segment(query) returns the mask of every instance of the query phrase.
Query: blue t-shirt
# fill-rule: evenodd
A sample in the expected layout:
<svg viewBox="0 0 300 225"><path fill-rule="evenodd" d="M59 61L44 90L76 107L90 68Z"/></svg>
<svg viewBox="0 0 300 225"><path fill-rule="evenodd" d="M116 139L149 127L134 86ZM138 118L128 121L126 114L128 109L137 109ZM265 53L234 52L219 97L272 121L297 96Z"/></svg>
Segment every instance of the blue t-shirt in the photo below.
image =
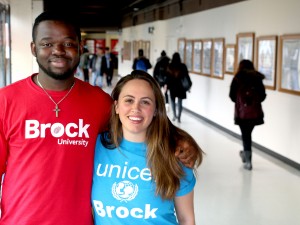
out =
<svg viewBox="0 0 300 225"><path fill-rule="evenodd" d="M130 225L134 224L143 225L171 225L178 224L175 213L174 204L174 200L164 200L159 196L155 195L155 183L152 181L150 171L146 164L146 143L135 143L123 140L119 149L110 150L103 147L98 136L95 152L93 181L92 194L91 198L94 214L95 225ZM192 170L183 166L185 177L181 180L180 187L175 196L182 196L187 194L193 190L196 181Z"/></svg>

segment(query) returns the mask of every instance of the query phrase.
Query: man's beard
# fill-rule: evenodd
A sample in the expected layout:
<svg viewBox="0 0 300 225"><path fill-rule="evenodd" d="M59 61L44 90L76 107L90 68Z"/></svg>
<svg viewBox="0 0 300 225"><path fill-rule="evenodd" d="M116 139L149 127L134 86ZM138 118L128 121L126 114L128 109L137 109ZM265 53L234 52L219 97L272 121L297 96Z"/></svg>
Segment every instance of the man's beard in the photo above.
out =
<svg viewBox="0 0 300 225"><path fill-rule="evenodd" d="M78 65L79 65L79 62L77 63L75 67L70 69L63 73L56 73L51 70L51 68L48 68L48 69L44 67L41 63L40 64L37 58L36 60L38 64L40 69L46 74L52 78L56 80L64 80L69 78L73 76L76 70Z"/></svg>

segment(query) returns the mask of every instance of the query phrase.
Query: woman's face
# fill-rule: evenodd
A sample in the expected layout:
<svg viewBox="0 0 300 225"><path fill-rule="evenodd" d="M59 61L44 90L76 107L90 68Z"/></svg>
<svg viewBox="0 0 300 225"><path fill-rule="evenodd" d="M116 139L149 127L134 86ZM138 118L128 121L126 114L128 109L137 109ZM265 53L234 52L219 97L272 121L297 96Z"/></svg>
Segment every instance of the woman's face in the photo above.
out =
<svg viewBox="0 0 300 225"><path fill-rule="evenodd" d="M148 82L140 79L136 79L127 82L124 86L121 92L117 101L115 101L115 108L116 112L119 116L122 126L124 137L127 140L134 142L141 142L145 141L147 129L151 123L153 118L156 113L156 103L153 91L151 87Z"/></svg>

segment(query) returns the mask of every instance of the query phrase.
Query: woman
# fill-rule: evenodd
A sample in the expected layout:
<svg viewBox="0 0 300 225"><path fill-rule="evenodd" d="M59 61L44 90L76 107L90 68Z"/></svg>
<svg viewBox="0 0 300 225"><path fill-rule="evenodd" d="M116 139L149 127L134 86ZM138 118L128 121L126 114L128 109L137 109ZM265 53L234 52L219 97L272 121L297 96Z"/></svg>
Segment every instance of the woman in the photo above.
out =
<svg viewBox="0 0 300 225"><path fill-rule="evenodd" d="M166 112L163 95L158 84L152 76L143 71L134 71L129 75L121 78L112 92L113 104L109 133L103 134L98 138L95 152L94 171L92 194L92 202L95 219L95 224L112 224L116 225L135 224L160 224L169 225L174 224L195 225L193 202L193 190L195 183L194 170L185 167L175 158L174 134L170 133L170 125ZM196 165L199 166L202 160L202 152L198 144ZM196 141L183 130L178 129L180 136ZM177 219L174 213L175 208Z"/></svg>
<svg viewBox="0 0 300 225"><path fill-rule="evenodd" d="M264 114L262 110L261 102L266 98L265 88L263 84L264 75L255 70L254 66L252 62L248 60L242 60L239 64L238 70L235 76L232 81L229 95L232 101L235 102L235 114L234 119L236 124L240 127L244 150L240 151L240 155L244 164L244 168L248 170L252 170L252 139L251 135L255 125L260 125L264 123Z"/></svg>
<svg viewBox="0 0 300 225"><path fill-rule="evenodd" d="M181 62L180 56L177 52L173 54L172 59L167 71L168 76L167 77L167 87L170 91L171 105L173 113L173 122L177 119L179 123L181 122L182 104L182 100L187 98L186 97L186 91L183 86L182 83L182 79L185 75L186 76L189 82L190 83L191 83L190 76L189 78L188 70L185 64ZM178 113L177 115L176 111L176 105L175 103L177 97Z"/></svg>

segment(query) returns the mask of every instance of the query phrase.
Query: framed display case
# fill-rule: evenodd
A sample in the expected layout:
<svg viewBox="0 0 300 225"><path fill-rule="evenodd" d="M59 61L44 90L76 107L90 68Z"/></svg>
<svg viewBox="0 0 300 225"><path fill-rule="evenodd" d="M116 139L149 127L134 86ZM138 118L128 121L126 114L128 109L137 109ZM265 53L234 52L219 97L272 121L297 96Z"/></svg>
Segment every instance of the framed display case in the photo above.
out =
<svg viewBox="0 0 300 225"><path fill-rule="evenodd" d="M284 35L280 37L279 60L279 91L285 92L293 94L300 95L300 34L293 34L291 35Z"/></svg>
<svg viewBox="0 0 300 225"><path fill-rule="evenodd" d="M178 38L178 52L180 55L182 62L186 63L185 62L185 40L184 38L180 38L179 40Z"/></svg>
<svg viewBox="0 0 300 225"><path fill-rule="evenodd" d="M256 66L258 71L265 75L265 79L263 81L266 88L270 89L275 90L276 86L276 72L277 50L277 37L278 36L275 35L271 36L262 36L257 38L256 51Z"/></svg>
<svg viewBox="0 0 300 225"><path fill-rule="evenodd" d="M186 40L185 45L185 63L187 67L188 71L192 71L193 63L193 44L192 40Z"/></svg>
<svg viewBox="0 0 300 225"><path fill-rule="evenodd" d="M193 43L193 66L192 71L195 73L201 73L202 71L202 41L200 40L194 40Z"/></svg>
<svg viewBox="0 0 300 225"><path fill-rule="evenodd" d="M223 38L215 38L217 39L213 39L213 44L212 65L212 77L214 77L222 79L224 78L224 52L225 39Z"/></svg>
<svg viewBox="0 0 300 225"><path fill-rule="evenodd" d="M133 54L133 58L136 58L138 55L138 50L139 48L138 41L133 41L133 50L132 48Z"/></svg>
<svg viewBox="0 0 300 225"><path fill-rule="evenodd" d="M203 57L202 55L203 61L202 68L202 72L201 74L209 76L211 76L212 60L212 39L204 39L203 42Z"/></svg>
<svg viewBox="0 0 300 225"><path fill-rule="evenodd" d="M227 44L225 50L225 73L228 74L234 74L235 70L235 45L233 44Z"/></svg>
<svg viewBox="0 0 300 225"><path fill-rule="evenodd" d="M131 42L124 41L123 55L122 59L125 60L131 60Z"/></svg>
<svg viewBox="0 0 300 225"><path fill-rule="evenodd" d="M144 53L146 58L150 59L150 41L145 41L145 46Z"/></svg>
<svg viewBox="0 0 300 225"><path fill-rule="evenodd" d="M238 65L241 60L246 59L247 59L253 62L254 58L254 48L255 34L253 33L240 33L235 37L237 37L237 41L235 62L236 65L235 68L238 68Z"/></svg>

